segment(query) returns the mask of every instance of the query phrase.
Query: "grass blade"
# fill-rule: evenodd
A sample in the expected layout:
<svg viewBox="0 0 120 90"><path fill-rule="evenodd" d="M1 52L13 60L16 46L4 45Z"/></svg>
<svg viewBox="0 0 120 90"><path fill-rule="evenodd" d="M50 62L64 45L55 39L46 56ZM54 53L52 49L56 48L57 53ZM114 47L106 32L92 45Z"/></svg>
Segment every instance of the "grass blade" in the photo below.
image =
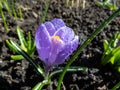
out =
<svg viewBox="0 0 120 90"><path fill-rule="evenodd" d="M8 26L6 22L6 18L5 18L3 10L2 12L2 7L0 7L0 14L1 14L4 25L4 26L6 30L7 32L8 30Z"/></svg>
<svg viewBox="0 0 120 90"><path fill-rule="evenodd" d="M11 17L12 15L8 2L5 0L3 0L3 3L5 7L10 15Z"/></svg>
<svg viewBox="0 0 120 90"><path fill-rule="evenodd" d="M50 0L47 0L46 4L45 2L45 10L42 15L42 19L41 22L42 24L45 20L49 6Z"/></svg>
<svg viewBox="0 0 120 90"><path fill-rule="evenodd" d="M12 11L14 15L15 19L17 19L18 18L15 10L14 4L14 0L12 0Z"/></svg>
<svg viewBox="0 0 120 90"><path fill-rule="evenodd" d="M18 25L17 28L17 33L22 47L23 45L24 48L27 47L27 43L22 32L22 31Z"/></svg>
<svg viewBox="0 0 120 90"><path fill-rule="evenodd" d="M9 40L6 40L6 43L10 49L18 53L16 48L11 44Z"/></svg>
<svg viewBox="0 0 120 90"><path fill-rule="evenodd" d="M119 82L110 90L118 90L120 87L120 82Z"/></svg>

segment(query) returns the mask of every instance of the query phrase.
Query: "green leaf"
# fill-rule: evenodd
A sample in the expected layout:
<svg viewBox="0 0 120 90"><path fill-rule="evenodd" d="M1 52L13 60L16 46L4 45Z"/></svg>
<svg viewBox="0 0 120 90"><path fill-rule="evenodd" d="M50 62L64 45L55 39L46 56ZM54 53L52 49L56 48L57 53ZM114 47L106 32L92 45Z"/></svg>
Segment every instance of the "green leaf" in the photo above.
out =
<svg viewBox="0 0 120 90"><path fill-rule="evenodd" d="M120 32L116 32L113 39L111 40L112 44L111 46L114 48L117 46L119 40Z"/></svg>
<svg viewBox="0 0 120 90"><path fill-rule="evenodd" d="M17 14L15 8L15 3L14 2L16 1L12 0L11 0L12 4L12 12L14 15L15 19L19 18L17 16Z"/></svg>
<svg viewBox="0 0 120 90"><path fill-rule="evenodd" d="M28 32L27 38L28 36L27 45L28 45L27 48L27 53L32 56L34 53L36 49L35 42L32 38L30 32Z"/></svg>
<svg viewBox="0 0 120 90"><path fill-rule="evenodd" d="M111 10L116 10L117 8L116 4L117 0L95 0L95 3L103 8L109 8Z"/></svg>
<svg viewBox="0 0 120 90"><path fill-rule="evenodd" d="M42 16L41 21L42 24L44 22L47 15L48 10L49 6L49 4L51 0L46 0L45 7L45 11L43 12L41 18Z"/></svg>
<svg viewBox="0 0 120 90"><path fill-rule="evenodd" d="M22 9L20 5L18 9L19 10L20 20L22 21L23 20Z"/></svg>
<svg viewBox="0 0 120 90"><path fill-rule="evenodd" d="M116 47L119 40L117 39L119 38L116 38L113 43L113 47Z"/></svg>
<svg viewBox="0 0 120 90"><path fill-rule="evenodd" d="M101 60L101 61L103 65L104 59L112 50L111 46L110 45L107 40L104 40L103 44L104 50Z"/></svg>
<svg viewBox="0 0 120 90"><path fill-rule="evenodd" d="M114 62L115 66L118 66L116 67L120 66L120 49L119 47L118 52L117 50L114 54L115 59Z"/></svg>
<svg viewBox="0 0 120 90"><path fill-rule="evenodd" d="M72 66L68 68L67 71L68 72L76 72L83 71L87 71L89 69L87 67L77 66ZM50 77L52 77L56 74L61 73L63 71L64 67L58 67L53 71L51 72Z"/></svg>
<svg viewBox="0 0 120 90"><path fill-rule="evenodd" d="M33 44L31 49L30 52L30 56L32 53L33 55L36 49L36 46L34 40L33 43L31 44Z"/></svg>
<svg viewBox="0 0 120 90"><path fill-rule="evenodd" d="M108 64L112 56L111 53L107 55L104 55L104 58L102 55L101 64L103 65L107 64L107 62Z"/></svg>
<svg viewBox="0 0 120 90"><path fill-rule="evenodd" d="M0 8L0 12L4 25L4 26L7 32L9 30L8 25L7 25L5 16L3 11L2 10L1 6Z"/></svg>
<svg viewBox="0 0 120 90"><path fill-rule="evenodd" d="M35 43L31 36L30 32L28 32L27 37L27 42L25 39L21 29L20 30L19 26L17 26L17 32L21 45L20 44L21 49L25 51L28 55L32 56L34 53L36 49ZM11 49L17 52L17 51L13 46L12 44L11 46L11 44L8 40L7 43ZM14 56L16 57L12 56L12 59L16 59L14 60L18 59L19 61L20 58L23 59L23 57L18 57Z"/></svg>
<svg viewBox="0 0 120 90"><path fill-rule="evenodd" d="M119 66L115 69L117 69L120 74L120 66Z"/></svg>
<svg viewBox="0 0 120 90"><path fill-rule="evenodd" d="M32 46L32 40L30 32L29 31L27 37L28 35L28 50L31 50Z"/></svg>
<svg viewBox="0 0 120 90"><path fill-rule="evenodd" d="M116 53L120 50L120 46L118 47L114 49L113 49L112 54L113 56L115 52Z"/></svg>
<svg viewBox="0 0 120 90"><path fill-rule="evenodd" d="M120 39L120 33L118 36L118 39Z"/></svg>
<svg viewBox="0 0 120 90"><path fill-rule="evenodd" d="M17 49L11 44L9 40L6 40L6 44L7 44L9 48L17 53L19 53ZM11 58L14 60L20 60L25 58L21 55L11 55Z"/></svg>
<svg viewBox="0 0 120 90"><path fill-rule="evenodd" d="M27 44L23 34L22 31L18 25L17 27L17 33L22 47L23 45L23 48L26 48L27 46Z"/></svg>
<svg viewBox="0 0 120 90"><path fill-rule="evenodd" d="M5 0L3 0L3 3L5 7L10 15L11 17L12 15L8 2Z"/></svg>
<svg viewBox="0 0 120 90"><path fill-rule="evenodd" d="M27 61L31 63L31 64L39 73L40 74L44 77L45 77L45 73L42 68L41 68L39 64L36 63L25 51L20 48L18 44L11 40L10 39L10 43L16 48L18 53L24 57Z"/></svg>
<svg viewBox="0 0 120 90"><path fill-rule="evenodd" d="M17 49L8 41L10 40L6 40L6 43L10 49L16 52L17 52Z"/></svg>
<svg viewBox="0 0 120 90"><path fill-rule="evenodd" d="M0 0L0 8L3 8L2 1Z"/></svg>
<svg viewBox="0 0 120 90"><path fill-rule="evenodd" d="M105 40L103 42L104 51L106 52L108 50L109 46L108 42L109 41Z"/></svg>
<svg viewBox="0 0 120 90"><path fill-rule="evenodd" d="M11 58L14 60L21 60L25 58L21 55L11 55Z"/></svg>
<svg viewBox="0 0 120 90"><path fill-rule="evenodd" d="M102 58L101 63L103 65L107 64L107 63L111 62L111 64L114 64L115 62L115 58L119 55L120 47L118 47L114 49L107 55L103 57L105 58Z"/></svg>
<svg viewBox="0 0 120 90"><path fill-rule="evenodd" d="M116 3L112 4L108 2L107 4L106 2L106 6L109 8L111 9L109 10L116 10L117 8L116 4L114 4Z"/></svg>
<svg viewBox="0 0 120 90"><path fill-rule="evenodd" d="M120 87L120 82L119 82L110 90L118 90Z"/></svg>

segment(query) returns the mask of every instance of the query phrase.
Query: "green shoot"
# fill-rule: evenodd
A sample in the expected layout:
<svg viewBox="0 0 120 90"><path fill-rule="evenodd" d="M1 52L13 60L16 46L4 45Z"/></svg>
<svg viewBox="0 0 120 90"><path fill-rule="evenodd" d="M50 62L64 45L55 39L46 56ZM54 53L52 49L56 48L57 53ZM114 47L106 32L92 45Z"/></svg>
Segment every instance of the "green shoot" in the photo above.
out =
<svg viewBox="0 0 120 90"><path fill-rule="evenodd" d="M15 19L19 18L17 16L17 14L15 10L14 4L14 0L12 0L12 11L14 15Z"/></svg>
<svg viewBox="0 0 120 90"><path fill-rule="evenodd" d="M110 90L119 90L120 86L120 82L119 82Z"/></svg>
<svg viewBox="0 0 120 90"><path fill-rule="evenodd" d="M95 3L100 6L104 8L109 8L111 10L116 10L117 9L116 2L117 4L117 0L105 0L101 1L99 0L95 0Z"/></svg>
<svg viewBox="0 0 120 90"><path fill-rule="evenodd" d="M0 7L0 13L2 17L5 29L7 30L5 31L8 31L8 27L5 16L4 17L4 12L2 11L2 7Z"/></svg>
<svg viewBox="0 0 120 90"><path fill-rule="evenodd" d="M8 12L10 16L12 16L11 9L10 8L7 0L2 0L3 5L4 5Z"/></svg>
<svg viewBox="0 0 120 90"><path fill-rule="evenodd" d="M29 62L30 62L31 65L35 68L39 75L40 73L44 78L45 76L45 74L43 70L38 63L35 62L24 50L22 50L18 44L11 40L8 40L8 41L13 47L14 48L18 51L15 52L17 52L21 55Z"/></svg>
<svg viewBox="0 0 120 90"><path fill-rule="evenodd" d="M26 41L25 39L21 29L17 26L17 31L18 37L20 41L20 45L21 49L25 51L28 55L33 56L35 51L35 43L31 36L30 32L28 32L27 39ZM25 58L21 55L11 55L11 58L14 60L20 60ZM18 53L16 49L16 47L15 49L7 39L6 42L10 49L16 52L17 53Z"/></svg>
<svg viewBox="0 0 120 90"><path fill-rule="evenodd" d="M19 10L20 20L22 21L23 20L22 9L20 5L18 9Z"/></svg>
<svg viewBox="0 0 120 90"><path fill-rule="evenodd" d="M43 13L41 17L42 17L41 22L43 23L44 22L48 11L50 0L46 0L48 1L45 3L45 11Z"/></svg>
<svg viewBox="0 0 120 90"><path fill-rule="evenodd" d="M102 65L104 65L108 63L111 63L115 69L117 69L120 73L120 46L118 44L120 40L120 32L118 32L113 36L114 37L109 40L110 41L105 40L103 43L104 48L104 52L101 60Z"/></svg>

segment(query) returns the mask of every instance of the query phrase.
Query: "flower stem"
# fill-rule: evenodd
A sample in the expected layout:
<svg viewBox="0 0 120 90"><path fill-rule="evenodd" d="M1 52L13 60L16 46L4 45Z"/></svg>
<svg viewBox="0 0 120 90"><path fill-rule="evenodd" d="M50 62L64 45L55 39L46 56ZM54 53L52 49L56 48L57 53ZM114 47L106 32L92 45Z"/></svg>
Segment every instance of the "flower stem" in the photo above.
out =
<svg viewBox="0 0 120 90"><path fill-rule="evenodd" d="M66 66L65 67L61 75L60 76L57 87L57 90L60 90L61 84L65 75L67 70L69 67L75 60L78 56L89 43L97 36L95 35L98 35L105 27L106 26L120 13L120 8L118 9L107 19L92 33L80 47L79 45L79 47L75 53L73 55Z"/></svg>
<svg viewBox="0 0 120 90"><path fill-rule="evenodd" d="M46 85L50 84L50 80L43 80L43 81L38 83L34 88L31 89L33 90L42 90L42 88Z"/></svg>

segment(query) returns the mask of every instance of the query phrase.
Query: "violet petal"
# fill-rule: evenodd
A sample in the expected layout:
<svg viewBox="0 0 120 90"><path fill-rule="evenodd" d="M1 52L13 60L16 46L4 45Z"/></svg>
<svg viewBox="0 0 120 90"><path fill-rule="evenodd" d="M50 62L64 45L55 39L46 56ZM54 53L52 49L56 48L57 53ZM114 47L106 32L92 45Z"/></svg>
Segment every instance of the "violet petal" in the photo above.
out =
<svg viewBox="0 0 120 90"><path fill-rule="evenodd" d="M36 32L35 38L36 46L37 50L41 60L45 62L46 59L48 59L51 47L51 38L44 24L43 25L42 23Z"/></svg>
<svg viewBox="0 0 120 90"><path fill-rule="evenodd" d="M56 19L51 20L51 22L55 27L56 31L60 28L64 26L65 26L65 24L62 19L58 19L54 18Z"/></svg>
<svg viewBox="0 0 120 90"><path fill-rule="evenodd" d="M64 62L67 57L68 59L68 56L72 54L74 50L76 50L78 46L79 41L78 36L75 36L74 40L69 43L66 45L65 46L63 49L64 50L60 52L57 57L56 61L53 63L56 65L60 64Z"/></svg>
<svg viewBox="0 0 120 90"><path fill-rule="evenodd" d="M50 36L52 36L55 32L56 30L54 25L50 22L45 22L47 23L44 23L48 32L49 32Z"/></svg>
<svg viewBox="0 0 120 90"><path fill-rule="evenodd" d="M64 43L62 40L57 40L53 38L52 39L52 46L49 58L48 63L53 66L55 61L56 61L56 56L57 58L58 53L62 51L65 44Z"/></svg>
<svg viewBox="0 0 120 90"><path fill-rule="evenodd" d="M61 39L66 43L67 43L74 39L74 33L72 29L66 26L63 27L58 29L60 30L56 31L54 35L59 36L60 36Z"/></svg>

